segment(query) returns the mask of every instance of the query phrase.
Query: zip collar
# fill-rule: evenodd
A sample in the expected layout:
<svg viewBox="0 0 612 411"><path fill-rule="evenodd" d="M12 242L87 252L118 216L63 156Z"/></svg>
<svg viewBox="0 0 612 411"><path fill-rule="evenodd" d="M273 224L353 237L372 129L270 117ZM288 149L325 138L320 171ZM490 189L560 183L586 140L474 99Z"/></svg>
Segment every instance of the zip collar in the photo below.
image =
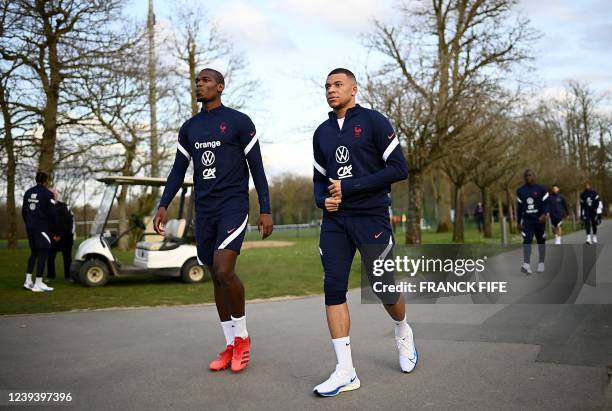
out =
<svg viewBox="0 0 612 411"><path fill-rule="evenodd" d="M361 111L362 107L358 104L355 105L355 106L348 109L345 115L345 121L350 118L352 117ZM333 110L328 113L329 119L333 121L338 119L336 114Z"/></svg>

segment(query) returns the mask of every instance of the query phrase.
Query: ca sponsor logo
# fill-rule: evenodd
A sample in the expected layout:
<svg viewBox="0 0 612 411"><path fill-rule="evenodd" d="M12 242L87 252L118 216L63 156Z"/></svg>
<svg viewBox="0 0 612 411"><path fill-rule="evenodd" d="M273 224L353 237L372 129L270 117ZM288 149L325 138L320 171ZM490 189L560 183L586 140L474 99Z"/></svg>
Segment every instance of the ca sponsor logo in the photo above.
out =
<svg viewBox="0 0 612 411"><path fill-rule="evenodd" d="M529 196L526 200L527 206L527 213L531 213L536 212L534 204L534 199L530 197Z"/></svg>
<svg viewBox="0 0 612 411"><path fill-rule="evenodd" d="M352 177L352 165L348 165L346 166L342 166L338 168L337 174L339 179L348 178L348 177Z"/></svg>
<svg viewBox="0 0 612 411"><path fill-rule="evenodd" d="M213 152L209 150L206 150L202 155L201 160L203 165L207 167L208 167L214 164L215 160L215 156Z"/></svg>
<svg viewBox="0 0 612 411"><path fill-rule="evenodd" d="M202 175L203 175L203 179L212 179L216 178L216 168L214 167L212 168L210 168L204 169Z"/></svg>
<svg viewBox="0 0 612 411"><path fill-rule="evenodd" d="M31 198L36 199L37 197L37 193L32 193L31 196Z"/></svg>
<svg viewBox="0 0 612 411"><path fill-rule="evenodd" d="M220 146L221 142L217 140L213 141L203 142L195 142L194 146L196 150L197 149L211 148L213 149Z"/></svg>
<svg viewBox="0 0 612 411"><path fill-rule="evenodd" d="M338 164L343 164L349 161L349 151L347 147L343 146L338 146L335 152L335 157Z"/></svg>

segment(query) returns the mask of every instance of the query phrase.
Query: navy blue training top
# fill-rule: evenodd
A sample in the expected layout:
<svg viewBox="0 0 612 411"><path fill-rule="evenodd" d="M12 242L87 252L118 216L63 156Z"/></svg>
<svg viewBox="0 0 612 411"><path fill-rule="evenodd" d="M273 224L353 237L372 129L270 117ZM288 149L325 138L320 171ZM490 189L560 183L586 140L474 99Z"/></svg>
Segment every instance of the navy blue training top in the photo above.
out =
<svg viewBox="0 0 612 411"><path fill-rule="evenodd" d="M565 198L560 194L551 193L548 199L549 205L550 215L558 219L562 219L569 214L569 210Z"/></svg>
<svg viewBox="0 0 612 411"><path fill-rule="evenodd" d="M209 111L203 110L184 123L180 129L175 160L158 207L168 207L184 180L184 176L192 157L194 162L194 176L196 213L211 216L217 216L230 212L248 212L249 208L248 186L250 169L259 199L260 213L270 213L269 191L262 160L260 148L254 124L248 116L236 110L221 105Z"/></svg>
<svg viewBox="0 0 612 411"><path fill-rule="evenodd" d="M341 215L388 215L388 208L391 202L389 195L392 183L405 179L408 174L408 167L397 137L388 119L378 112L358 105L347 110L341 130L336 115L333 111L329 113L329 118L316 129L313 138L314 166L314 195L317 206L324 210L324 215L328 213L324 206L325 198L330 196L328 189L330 183L329 178L341 180L342 201L338 211L330 214Z"/></svg>
<svg viewBox="0 0 612 411"><path fill-rule="evenodd" d="M548 200L549 194L546 188L538 184L526 184L517 189L517 222L520 224L522 220L537 221L542 214L549 213L549 209Z"/></svg>
<svg viewBox="0 0 612 411"><path fill-rule="evenodd" d="M23 198L22 211L22 217L28 230L33 230L31 229L49 232L51 227L55 225L55 215L53 211L55 202L52 191L42 185L37 184L26 191Z"/></svg>
<svg viewBox="0 0 612 411"><path fill-rule="evenodd" d="M581 217L594 217L597 213L599 206L600 201L599 199L599 195L596 191L592 190L585 190L580 194Z"/></svg>

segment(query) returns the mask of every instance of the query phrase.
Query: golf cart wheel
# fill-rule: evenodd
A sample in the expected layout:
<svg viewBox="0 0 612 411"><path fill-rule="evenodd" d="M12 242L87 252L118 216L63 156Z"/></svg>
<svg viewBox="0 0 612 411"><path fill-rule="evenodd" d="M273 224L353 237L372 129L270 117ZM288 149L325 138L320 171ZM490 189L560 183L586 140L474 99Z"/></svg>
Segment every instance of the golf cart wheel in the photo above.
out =
<svg viewBox="0 0 612 411"><path fill-rule="evenodd" d="M183 282L188 283L192 283L205 282L207 275L204 266L199 265L197 259L194 258L189 260L185 263L181 269L181 278Z"/></svg>
<svg viewBox="0 0 612 411"><path fill-rule="evenodd" d="M108 267L105 262L95 258L93 258L84 262L81 268L79 273L80 283L88 287L102 286L106 284L109 278L109 272Z"/></svg>

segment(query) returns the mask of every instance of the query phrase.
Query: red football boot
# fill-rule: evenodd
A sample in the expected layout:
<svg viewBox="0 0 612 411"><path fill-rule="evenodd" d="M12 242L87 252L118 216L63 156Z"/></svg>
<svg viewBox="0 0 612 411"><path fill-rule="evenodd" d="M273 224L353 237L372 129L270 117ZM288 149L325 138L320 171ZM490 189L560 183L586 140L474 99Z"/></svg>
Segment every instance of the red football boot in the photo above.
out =
<svg viewBox="0 0 612 411"><path fill-rule="evenodd" d="M244 370L247 366L249 362L250 358L250 338L248 336L244 339L240 337L235 337L233 353L231 361L231 368L233 372L238 372Z"/></svg>
<svg viewBox="0 0 612 411"><path fill-rule="evenodd" d="M219 353L219 357L209 363L209 368L214 371L220 371L225 369L229 367L232 362L232 357L234 349L234 346L228 345L223 352Z"/></svg>

